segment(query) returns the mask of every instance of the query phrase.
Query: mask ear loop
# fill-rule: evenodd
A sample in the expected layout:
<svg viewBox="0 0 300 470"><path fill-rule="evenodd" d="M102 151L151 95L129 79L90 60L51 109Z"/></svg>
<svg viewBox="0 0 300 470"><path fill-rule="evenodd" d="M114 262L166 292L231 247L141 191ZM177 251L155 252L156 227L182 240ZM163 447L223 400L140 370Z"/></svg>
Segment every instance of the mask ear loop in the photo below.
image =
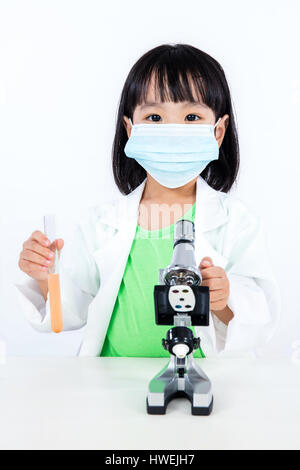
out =
<svg viewBox="0 0 300 470"><path fill-rule="evenodd" d="M215 129L221 119L221 116L216 123L215 122L214 129Z"/></svg>
<svg viewBox="0 0 300 470"><path fill-rule="evenodd" d="M132 127L133 125L131 118L129 118L129 120Z"/></svg>
<svg viewBox="0 0 300 470"><path fill-rule="evenodd" d="M216 138L215 133L215 129L221 119L221 116L215 124L213 128L213 133L215 138Z"/></svg>

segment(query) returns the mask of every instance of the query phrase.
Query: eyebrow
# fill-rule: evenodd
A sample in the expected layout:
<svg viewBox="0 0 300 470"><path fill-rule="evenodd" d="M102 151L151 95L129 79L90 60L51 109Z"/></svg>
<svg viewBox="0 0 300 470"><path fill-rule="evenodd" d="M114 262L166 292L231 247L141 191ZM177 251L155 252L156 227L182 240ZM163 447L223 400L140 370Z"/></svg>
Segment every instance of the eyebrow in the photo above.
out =
<svg viewBox="0 0 300 470"><path fill-rule="evenodd" d="M153 106L162 107L164 103L154 102L144 102L146 103L142 105L141 104L140 109L144 109L144 108ZM198 101L194 102L189 102L184 105L185 106L198 106L203 108L207 108L208 107L204 104Z"/></svg>

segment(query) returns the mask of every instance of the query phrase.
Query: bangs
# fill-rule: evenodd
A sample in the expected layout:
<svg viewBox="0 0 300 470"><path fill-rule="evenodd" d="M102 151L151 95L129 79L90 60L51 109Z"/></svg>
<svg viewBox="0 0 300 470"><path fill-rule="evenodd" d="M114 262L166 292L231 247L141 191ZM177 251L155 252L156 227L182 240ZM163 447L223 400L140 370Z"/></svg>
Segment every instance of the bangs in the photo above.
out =
<svg viewBox="0 0 300 470"><path fill-rule="evenodd" d="M128 96L132 109L128 110L131 116L136 106L144 104L147 100L147 96L150 84L153 79L155 99L161 102L199 102L211 108L215 113L216 117L220 113L224 99L224 94L222 90L222 85L214 68L204 60L199 58L199 52L194 54L192 48L186 49L182 47L161 51L157 51L157 54L152 54L147 61L147 53L143 58L141 63L137 62L131 72L131 85L129 85Z"/></svg>
<svg viewBox="0 0 300 470"><path fill-rule="evenodd" d="M188 71L172 70L166 68L162 69L155 68L151 76L148 75L145 80L141 85L141 92L139 96L137 96L137 104L139 105L145 103L149 87L152 78L153 76L153 82L155 97L156 100L163 102L171 101L176 103L187 101L194 102L199 101L206 104L205 93L205 89L200 76L193 78L193 87L191 81Z"/></svg>

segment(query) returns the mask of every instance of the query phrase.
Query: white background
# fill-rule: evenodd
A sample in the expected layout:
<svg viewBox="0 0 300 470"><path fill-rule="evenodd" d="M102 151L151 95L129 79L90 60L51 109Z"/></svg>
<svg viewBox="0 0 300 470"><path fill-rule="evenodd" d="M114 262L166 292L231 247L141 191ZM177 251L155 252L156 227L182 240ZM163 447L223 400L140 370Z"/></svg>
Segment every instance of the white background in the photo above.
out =
<svg viewBox="0 0 300 470"><path fill-rule="evenodd" d="M293 342L300 339L299 296L299 203L298 188L300 179L299 142L300 71L299 54L299 1L205 1L153 0L149 2L131 1L2 1L0 5L0 195L1 213L0 244L1 248L0 285L0 339L6 341L8 354L75 354L83 331L69 332L58 335L36 333L27 323L19 310L12 283L21 282L27 277L17 266L22 244L36 228L42 230L42 215L50 210L72 219L79 210L115 196L118 192L113 180L110 161L119 97L128 72L137 59L148 50L163 43L188 43L212 55L224 68L231 91L236 115L241 149L241 167L237 193L261 218L266 229L270 259L281 289L283 308L281 326L266 351L266 355L292 355Z"/></svg>

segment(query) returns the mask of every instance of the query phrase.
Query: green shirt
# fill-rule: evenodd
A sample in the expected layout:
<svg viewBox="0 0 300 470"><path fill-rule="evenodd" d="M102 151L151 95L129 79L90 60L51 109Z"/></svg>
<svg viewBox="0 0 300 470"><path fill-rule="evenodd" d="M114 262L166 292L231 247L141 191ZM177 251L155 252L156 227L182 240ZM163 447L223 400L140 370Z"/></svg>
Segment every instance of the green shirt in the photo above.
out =
<svg viewBox="0 0 300 470"><path fill-rule="evenodd" d="M170 264L173 251L174 224L158 230L148 231L137 225L136 232L127 261L125 269L104 342L100 356L154 357L167 357L171 355L162 347L162 338L166 338L166 333L172 325L156 325L155 320L154 297L154 285L158 284L159 270ZM185 218L194 221L196 203L179 219ZM205 357L200 348L194 352L194 357ZM195 335L194 327L192 329Z"/></svg>

